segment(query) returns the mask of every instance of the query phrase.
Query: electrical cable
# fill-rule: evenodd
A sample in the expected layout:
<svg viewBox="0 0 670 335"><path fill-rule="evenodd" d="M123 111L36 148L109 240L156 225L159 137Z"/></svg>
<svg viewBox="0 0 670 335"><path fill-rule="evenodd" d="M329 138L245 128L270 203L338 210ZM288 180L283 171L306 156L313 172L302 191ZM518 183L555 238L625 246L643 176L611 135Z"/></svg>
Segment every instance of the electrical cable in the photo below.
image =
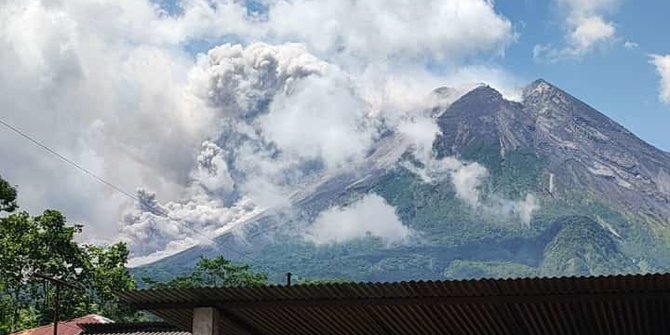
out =
<svg viewBox="0 0 670 335"><path fill-rule="evenodd" d="M59 153L54 149L44 144L40 141L9 123L0 118L0 124L44 150L66 163L79 170L104 185L137 202L141 200L137 197L101 177L72 160ZM220 246L211 238L185 225L182 226L192 233L205 238L219 251L223 253ZM152 212L154 215L166 217L169 212L159 204L158 212ZM256 261L253 257L232 248L226 248L241 256Z"/></svg>

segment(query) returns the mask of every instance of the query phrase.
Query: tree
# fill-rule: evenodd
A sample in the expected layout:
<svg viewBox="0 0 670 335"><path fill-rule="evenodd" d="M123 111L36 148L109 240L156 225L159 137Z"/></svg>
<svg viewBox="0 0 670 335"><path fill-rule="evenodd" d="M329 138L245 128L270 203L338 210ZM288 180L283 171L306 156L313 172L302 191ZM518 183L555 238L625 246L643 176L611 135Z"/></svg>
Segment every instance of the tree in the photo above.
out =
<svg viewBox="0 0 670 335"><path fill-rule="evenodd" d="M16 200L17 194L16 189L12 186L0 176L0 212L4 211L9 212L14 211L17 207Z"/></svg>
<svg viewBox="0 0 670 335"><path fill-rule="evenodd" d="M143 317L119 304L115 292L136 288L136 284L126 267L129 255L128 247L123 243L101 246L76 243L75 238L84 228L80 225L69 225L64 215L55 210L47 210L37 217L23 211L17 211L17 191L7 182L0 177L0 211L9 214L0 218L0 335L22 329L33 327L51 322L53 315L54 290L51 284L33 276L35 272L58 278L82 287L78 290L63 288L60 294L60 319L69 319L91 313L97 313L118 321L135 320ZM222 257L212 259L202 258L190 275L176 278L166 283L161 283L148 279L144 280L151 286L156 287L250 286L258 286L267 284L266 274L253 272L248 265L236 264Z"/></svg>
<svg viewBox="0 0 670 335"><path fill-rule="evenodd" d="M93 245L87 245L83 247L86 262L85 265L86 269L82 273L87 276L86 281L88 284L88 291L86 296L88 307L85 314L90 312L101 314L114 320L124 320L129 318L133 318L134 312L119 303L118 299L114 293L124 290L132 289L136 288L136 283L126 267L129 255L129 251L125 243L117 243L106 247L102 247Z"/></svg>
<svg viewBox="0 0 670 335"><path fill-rule="evenodd" d="M152 288L183 288L206 287L228 287L251 286L260 286L267 285L267 275L263 273L257 273L252 271L248 265L234 263L226 259L222 255L211 259L203 257L201 257L192 273L188 275L176 277L166 282L159 282L149 278L142 278L143 281Z"/></svg>
<svg viewBox="0 0 670 335"><path fill-rule="evenodd" d="M98 313L121 321L133 313L124 309L118 304L113 292L119 290L135 288L135 283L125 266L129 255L125 244L119 243L104 247L78 244L74 239L76 235L82 232L83 225L68 225L65 217L57 210L45 210L43 214L34 217L23 211L14 212L5 217L0 217L0 285L0 334L48 323L52 320L53 311L54 291L50 284L32 276L35 271L82 286L82 290L62 289L60 300L62 320L90 313ZM8 212L16 210L16 191L5 181L0 178L0 204L2 211Z"/></svg>
<svg viewBox="0 0 670 335"><path fill-rule="evenodd" d="M63 216L55 211L46 211L40 216L32 217L26 212L13 213L0 221L0 277L4 287L4 298L10 301L13 308L5 313L2 319L6 322L5 327L12 329L17 329L20 323L20 316L32 307L36 307L39 315L37 319L41 322L49 319L49 313L52 308L46 302L52 293L42 282L30 276L31 272L37 271L54 276L58 276L66 280L76 280L74 269L83 267L83 260L80 250L72 240L75 232L80 231L81 227L67 227ZM68 304L63 310L63 316L69 315L74 305ZM64 300L69 299L70 292L64 292Z"/></svg>

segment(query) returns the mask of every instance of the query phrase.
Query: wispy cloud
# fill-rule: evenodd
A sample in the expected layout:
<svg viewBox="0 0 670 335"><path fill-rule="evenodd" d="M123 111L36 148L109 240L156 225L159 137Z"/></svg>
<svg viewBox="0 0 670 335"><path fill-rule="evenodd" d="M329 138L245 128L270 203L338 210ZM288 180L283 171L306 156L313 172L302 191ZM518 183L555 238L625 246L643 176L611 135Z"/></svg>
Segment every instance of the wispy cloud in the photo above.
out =
<svg viewBox="0 0 670 335"><path fill-rule="evenodd" d="M598 48L612 42L616 36L616 24L606 19L607 14L611 13L618 6L619 0L555 0L556 4L565 12L565 26L566 32L565 41L565 45L558 47L551 44L539 44L534 47L533 52L533 57L537 60L552 62L569 59L578 59Z"/></svg>
<svg viewBox="0 0 670 335"><path fill-rule="evenodd" d="M652 54L650 59L650 63L654 65L660 77L659 92L659 99L666 104L670 105L670 55L656 55Z"/></svg>
<svg viewBox="0 0 670 335"><path fill-rule="evenodd" d="M639 47L639 44L635 42L626 40L623 45L623 46L628 49L635 49Z"/></svg>
<svg viewBox="0 0 670 335"><path fill-rule="evenodd" d="M474 210L482 213L505 217L517 218L523 226L529 226L533 213L540 208L539 200L533 195L529 193L523 199L514 200L495 194L486 194L484 187L490 172L484 166L476 162L466 162L453 157L447 157L440 159L430 156L427 160L421 159L421 155L415 157L421 161L421 167L409 162L404 162L403 166L421 178L426 183L434 183L450 181L458 198Z"/></svg>

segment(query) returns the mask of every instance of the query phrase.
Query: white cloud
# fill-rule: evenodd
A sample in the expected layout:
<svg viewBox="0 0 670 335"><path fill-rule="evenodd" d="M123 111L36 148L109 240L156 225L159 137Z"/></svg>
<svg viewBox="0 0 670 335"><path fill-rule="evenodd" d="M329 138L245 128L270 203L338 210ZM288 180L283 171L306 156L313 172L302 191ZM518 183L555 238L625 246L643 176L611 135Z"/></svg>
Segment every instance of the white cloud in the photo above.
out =
<svg viewBox="0 0 670 335"><path fill-rule="evenodd" d="M300 0L292 1L270 1L268 19L269 32L274 35L304 41L320 53L330 54L343 51L369 59L384 59L388 57L416 57L428 55L438 58L456 58L484 51L502 52L504 48L513 38L511 23L506 19L495 12L492 1L480 0L448 0L444 1L432 0L422 2L419 7L414 1L402 0L340 1L336 0L314 1Z"/></svg>
<svg viewBox="0 0 670 335"><path fill-rule="evenodd" d="M488 176L488 172L486 168L477 163L471 163L469 164L463 164L455 170L451 172L451 179L456 191L456 195L467 203L476 208L480 206L481 190L480 190L483 179Z"/></svg>
<svg viewBox="0 0 670 335"><path fill-rule="evenodd" d="M529 224L532 217L533 212L540 208L539 202L535 196L531 194L527 194L525 199L522 201L515 202L515 206L514 210L519 216L522 222Z"/></svg>
<svg viewBox="0 0 670 335"><path fill-rule="evenodd" d="M529 228L534 212L540 209L540 205L539 201L534 195L529 193L524 198L517 200L508 199L494 194L482 204L479 208L483 213L499 217L505 219L511 217L517 217L524 228Z"/></svg>
<svg viewBox="0 0 670 335"><path fill-rule="evenodd" d="M381 197L375 194L370 194L347 206L331 208L321 213L307 230L306 237L317 244L341 243L368 236L379 237L387 243L396 243L404 241L411 235L411 229L403 224L396 215L394 207L390 205Z"/></svg>
<svg viewBox="0 0 670 335"><path fill-rule="evenodd" d="M431 0L422 2L421 7L408 0L387 0L351 1L325 0L320 1L300 0L265 0L266 12L259 16L250 16L241 1L229 0L208 1L204 0L183 0L183 11L177 15L152 23L162 40L177 42L195 38L216 39L222 36L235 35L249 42L262 40L277 43L300 40L321 56L343 54L368 62L398 57L409 58L429 56L441 59L455 59L483 52L502 53L504 49L515 37L510 21L496 12L492 0Z"/></svg>
<svg viewBox="0 0 670 335"><path fill-rule="evenodd" d="M614 11L620 0L554 0L566 13L565 23L567 31L566 38L566 45L563 47L555 47L551 45L536 45L533 50L533 57L538 60L558 61L568 59L578 59L591 52L598 47L606 45L614 40L616 36L616 28L614 23L605 19L605 15Z"/></svg>
<svg viewBox="0 0 670 335"><path fill-rule="evenodd" d="M596 13L612 11L618 4L621 0L557 0L559 5L567 7L570 11L583 14L592 14Z"/></svg>
<svg viewBox="0 0 670 335"><path fill-rule="evenodd" d="M433 154L433 144L436 137L439 133L439 128L434 119L427 117L417 117L404 120L398 125L397 132L402 136L409 140L410 148L419 159L424 161L429 159Z"/></svg>
<svg viewBox="0 0 670 335"><path fill-rule="evenodd" d="M670 55L651 55L651 63L656 66L656 70L660 76L660 90L659 99L663 102L670 105Z"/></svg>
<svg viewBox="0 0 670 335"><path fill-rule="evenodd" d="M363 160L377 135L375 128L368 125L367 110L363 100L353 92L345 77L324 75L303 80L296 84L292 93L278 96L271 105L269 113L260 118L260 124L267 139L274 143L284 154L297 156L303 159L321 159L329 170L348 169Z"/></svg>
<svg viewBox="0 0 670 335"><path fill-rule="evenodd" d="M425 160L415 154L416 158L420 160L422 166L417 166L413 163L403 162L403 166L422 179L426 183L436 183L449 180L454 188L457 197L476 211L491 215L506 217L517 217L524 226L529 226L534 211L540 208L539 202L533 194L527 194L523 200L513 200L494 194L488 194L485 198L484 189L485 183L489 175L488 169L476 162L465 162L453 157L446 157L438 160L433 157Z"/></svg>
<svg viewBox="0 0 670 335"><path fill-rule="evenodd" d="M438 160L431 156L426 159L423 157L414 155L424 166L418 167L411 163L404 162L403 166L411 171L421 178L426 183L438 183L449 178L456 192L456 196L475 209L481 207L481 189L483 181L488 177L488 172L486 168L478 163L474 162L470 163L462 161L454 157L446 157Z"/></svg>
<svg viewBox="0 0 670 335"><path fill-rule="evenodd" d="M615 36L615 28L611 22L605 22L602 17L596 16L589 17L579 18L574 30L570 34L570 39L574 47L574 52L577 54L581 54L585 53L591 49L593 45L600 42L609 40Z"/></svg>
<svg viewBox="0 0 670 335"><path fill-rule="evenodd" d="M639 47L639 44L635 42L631 41L625 41L623 45L625 48L630 49L635 49Z"/></svg>
<svg viewBox="0 0 670 335"><path fill-rule="evenodd" d="M395 121L405 116L408 112L416 113L435 106L447 104L456 99L456 96L447 96L444 102L437 101L431 91L447 83L452 84L445 76L437 75L428 71L422 66L412 63L392 63L385 62L370 64L361 73L356 75L356 82L366 103L368 103L373 114L385 114L384 116ZM358 71L350 71L356 73Z"/></svg>

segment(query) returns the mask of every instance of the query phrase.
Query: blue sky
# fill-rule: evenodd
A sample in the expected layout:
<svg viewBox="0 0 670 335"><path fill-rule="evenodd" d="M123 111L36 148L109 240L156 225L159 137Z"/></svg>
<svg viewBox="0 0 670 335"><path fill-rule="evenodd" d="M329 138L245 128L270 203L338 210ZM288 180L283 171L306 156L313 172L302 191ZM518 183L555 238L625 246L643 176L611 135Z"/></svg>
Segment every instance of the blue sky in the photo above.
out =
<svg viewBox="0 0 670 335"><path fill-rule="evenodd" d="M504 58L500 60L501 65L516 75L528 79L543 78L555 84L619 122L643 139L666 151L670 151L670 107L659 102L659 76L653 65L649 63L649 54L670 54L670 21L666 18L670 10L670 1L650 0L623 1L610 17L616 24L618 38L610 45L580 58L550 63L535 61L532 57L532 50L535 45L549 42L561 43L565 33L558 8L553 3L546 1L496 1L497 9L513 21L520 35L517 43L510 46ZM622 45L627 40L639 44L637 48L628 49Z"/></svg>

